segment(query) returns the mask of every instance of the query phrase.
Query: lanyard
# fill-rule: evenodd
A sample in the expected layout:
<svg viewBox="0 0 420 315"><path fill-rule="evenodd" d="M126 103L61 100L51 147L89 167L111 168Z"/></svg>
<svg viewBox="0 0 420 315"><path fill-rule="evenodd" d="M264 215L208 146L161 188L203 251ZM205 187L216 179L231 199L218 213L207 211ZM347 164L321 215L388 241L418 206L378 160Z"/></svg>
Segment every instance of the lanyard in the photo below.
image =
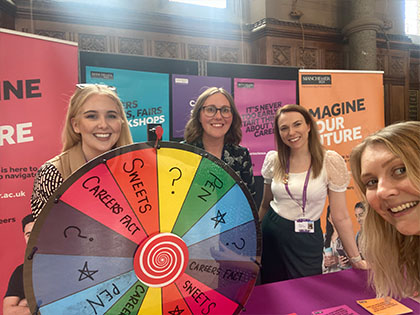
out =
<svg viewBox="0 0 420 315"><path fill-rule="evenodd" d="M309 181L311 167L311 163L310 166L307 172L304 184L302 195L302 206L301 206L303 213L304 216L305 214L305 210L307 198L307 189ZM300 205L296 199L294 198L289 189L288 182L288 180L285 180L284 182L285 188L287 192L293 201L294 200L300 207ZM288 179L289 175L289 169L290 157L287 162L286 169L286 178Z"/></svg>

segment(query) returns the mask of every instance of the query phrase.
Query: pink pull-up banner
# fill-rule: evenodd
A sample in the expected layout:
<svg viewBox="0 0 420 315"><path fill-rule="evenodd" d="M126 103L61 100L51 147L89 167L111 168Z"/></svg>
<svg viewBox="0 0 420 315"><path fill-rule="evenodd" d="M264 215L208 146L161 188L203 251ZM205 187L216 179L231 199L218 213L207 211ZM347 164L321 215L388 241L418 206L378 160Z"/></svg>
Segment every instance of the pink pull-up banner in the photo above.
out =
<svg viewBox="0 0 420 315"><path fill-rule="evenodd" d="M76 43L68 42L4 29L0 29L0 216L0 260L2 264L2 271L0 275L0 309L3 309L2 303L9 279L16 266L23 263L25 247L21 223L22 218L31 212L30 205L34 177L38 167L61 151L61 133L64 123L68 101L74 90L78 79L78 48Z"/></svg>

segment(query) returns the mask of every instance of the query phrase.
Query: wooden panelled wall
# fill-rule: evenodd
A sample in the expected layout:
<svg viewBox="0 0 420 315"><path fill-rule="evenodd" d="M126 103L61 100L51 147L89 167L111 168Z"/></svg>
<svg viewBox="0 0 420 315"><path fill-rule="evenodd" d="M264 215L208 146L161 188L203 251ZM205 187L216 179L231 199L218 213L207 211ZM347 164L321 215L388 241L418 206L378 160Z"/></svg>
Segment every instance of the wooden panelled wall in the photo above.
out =
<svg viewBox="0 0 420 315"><path fill-rule="evenodd" d="M7 12L0 5L0 13L7 17L8 24L1 26L10 28L13 23L15 30L78 42L80 50L185 59L238 63L252 63L285 66L296 66L307 69L348 69L348 42L338 29L317 25L300 24L296 22L286 22L273 19L265 19L249 25L238 25L238 23L207 21L199 19L160 14L131 12L102 8L92 11L86 10L86 5L78 4L67 5L48 1L35 1L37 5L30 10L27 1L17 0L15 13L12 9ZM397 121L411 119L420 120L419 100L420 78L420 46L412 44L408 38L402 35L377 34L377 70L384 70L385 104L385 119L387 124Z"/></svg>
<svg viewBox="0 0 420 315"><path fill-rule="evenodd" d="M310 69L348 69L349 52L347 39L343 37L338 29L324 27L319 25L301 25L297 23L283 22L271 19L265 19L254 24L250 41L252 49L253 62L277 65L290 65ZM420 120L420 46L412 44L406 36L385 34L377 34L377 70L384 71L385 120L387 125L397 121L408 120Z"/></svg>

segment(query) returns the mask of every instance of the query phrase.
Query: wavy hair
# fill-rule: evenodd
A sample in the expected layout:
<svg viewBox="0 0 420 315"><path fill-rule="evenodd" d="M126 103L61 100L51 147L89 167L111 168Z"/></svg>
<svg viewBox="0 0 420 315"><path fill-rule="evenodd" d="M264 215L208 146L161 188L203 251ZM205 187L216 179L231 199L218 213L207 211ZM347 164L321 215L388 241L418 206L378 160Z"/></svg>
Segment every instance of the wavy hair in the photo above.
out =
<svg viewBox="0 0 420 315"><path fill-rule="evenodd" d="M362 142L353 149L350 158L350 165L353 178L365 202L366 214L363 224L363 232L361 236L362 254L371 266L369 281L376 291L378 297L391 296L397 298L412 296L416 292L420 292L420 265L419 261L420 235L403 235L391 224L386 221L366 202L366 187L361 179L361 158L364 151L368 146L375 144L383 144L396 156L402 160L406 168L408 178L420 193L420 122L408 121L390 125L365 138Z"/></svg>
<svg viewBox="0 0 420 315"><path fill-rule="evenodd" d="M75 132L73 129L71 121L75 117L80 113L80 110L87 100L87 99L93 95L103 95L112 99L116 104L122 120L121 132L118 140L114 146L117 147L133 143L127 119L123 108L123 104L113 89L104 85L94 84L84 84L77 87L69 102L65 123L62 134L62 144L63 142L62 152L66 151L77 144L82 141L81 135Z"/></svg>
<svg viewBox="0 0 420 315"><path fill-rule="evenodd" d="M184 138L187 143L192 143L198 140L201 140L203 133L203 128L199 119L200 112L206 100L211 96L215 94L220 93L224 95L229 102L231 108L232 114L232 123L228 131L225 135L224 139L224 143L228 143L238 145L241 141L242 137L242 133L241 129L242 121L233 99L229 92L222 88L210 87L203 92L197 99L196 103L193 109L192 109L190 118L186 125L184 132Z"/></svg>
<svg viewBox="0 0 420 315"><path fill-rule="evenodd" d="M317 178L320 174L322 170L325 151L320 141L320 139L317 124L307 109L302 106L295 104L289 104L277 109L274 120L274 131L276 144L277 148L278 158L274 166L274 177L277 179L281 179L285 174L286 167L290 154L290 149L281 139L278 121L279 117L284 113L291 112L298 112L304 117L305 121L310 127L308 138L308 145L311 156L312 168L312 173L314 178Z"/></svg>

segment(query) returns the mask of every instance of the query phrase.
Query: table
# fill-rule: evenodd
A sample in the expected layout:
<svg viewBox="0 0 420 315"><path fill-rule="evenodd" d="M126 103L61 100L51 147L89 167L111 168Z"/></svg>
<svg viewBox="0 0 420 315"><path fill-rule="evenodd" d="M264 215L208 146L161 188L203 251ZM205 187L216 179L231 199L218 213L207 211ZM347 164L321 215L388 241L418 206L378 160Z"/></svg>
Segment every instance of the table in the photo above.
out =
<svg viewBox="0 0 420 315"><path fill-rule="evenodd" d="M295 313L299 315L311 314L312 311L343 305L346 305L359 314L371 314L356 303L356 300L375 298L375 294L373 290L367 286L367 272L361 270L349 269L338 272L284 281L268 284L256 286L253 291L248 301L242 314L286 314ZM410 314L420 314L420 304L411 299L404 299L400 302L415 311Z"/></svg>

